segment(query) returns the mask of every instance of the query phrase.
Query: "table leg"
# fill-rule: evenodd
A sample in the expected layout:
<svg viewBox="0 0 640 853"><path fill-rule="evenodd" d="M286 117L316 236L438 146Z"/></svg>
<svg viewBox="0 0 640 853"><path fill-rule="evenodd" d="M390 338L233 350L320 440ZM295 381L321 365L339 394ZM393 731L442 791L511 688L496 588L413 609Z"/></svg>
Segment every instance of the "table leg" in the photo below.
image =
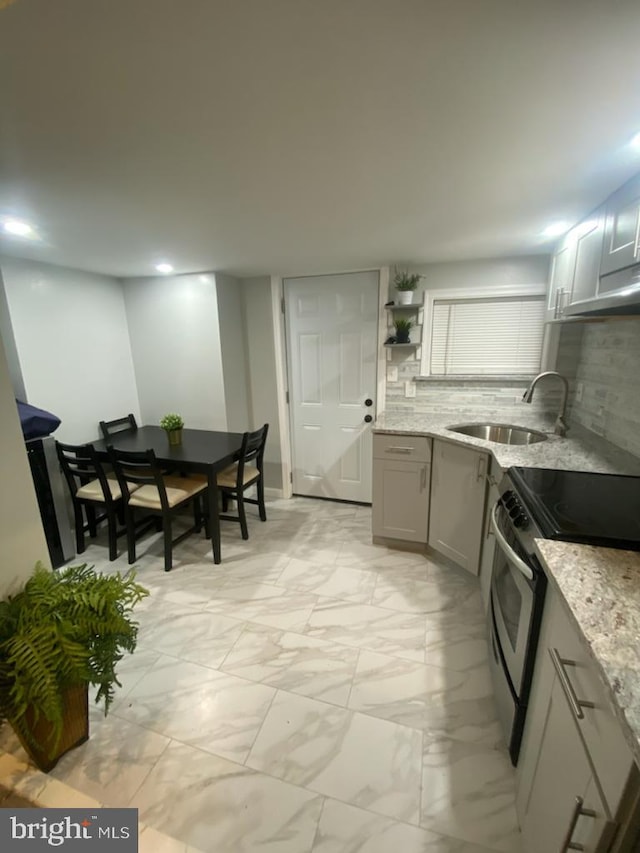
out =
<svg viewBox="0 0 640 853"><path fill-rule="evenodd" d="M209 530L211 536L214 564L221 564L221 554L220 531L218 503L218 491L216 473L211 469L208 474L209 496Z"/></svg>

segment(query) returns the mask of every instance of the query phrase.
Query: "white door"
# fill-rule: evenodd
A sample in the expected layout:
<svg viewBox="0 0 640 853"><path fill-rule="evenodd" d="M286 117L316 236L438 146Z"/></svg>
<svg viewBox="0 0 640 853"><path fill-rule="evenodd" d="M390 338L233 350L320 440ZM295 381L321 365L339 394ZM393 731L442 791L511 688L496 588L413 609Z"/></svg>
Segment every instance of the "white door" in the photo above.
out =
<svg viewBox="0 0 640 853"><path fill-rule="evenodd" d="M378 309L378 272L368 272L286 279L284 283L293 461L293 490L296 494L370 503L372 454L370 422L375 419Z"/></svg>

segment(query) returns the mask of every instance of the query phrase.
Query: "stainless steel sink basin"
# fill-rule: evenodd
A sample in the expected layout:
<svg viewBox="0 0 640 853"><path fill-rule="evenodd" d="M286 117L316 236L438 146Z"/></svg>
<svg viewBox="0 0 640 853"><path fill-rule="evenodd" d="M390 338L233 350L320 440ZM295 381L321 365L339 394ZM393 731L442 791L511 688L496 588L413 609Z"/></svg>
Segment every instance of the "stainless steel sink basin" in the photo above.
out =
<svg viewBox="0 0 640 853"><path fill-rule="evenodd" d="M450 431L497 443L513 445L526 445L547 440L547 435L538 431L506 424L477 424L472 423L446 427Z"/></svg>

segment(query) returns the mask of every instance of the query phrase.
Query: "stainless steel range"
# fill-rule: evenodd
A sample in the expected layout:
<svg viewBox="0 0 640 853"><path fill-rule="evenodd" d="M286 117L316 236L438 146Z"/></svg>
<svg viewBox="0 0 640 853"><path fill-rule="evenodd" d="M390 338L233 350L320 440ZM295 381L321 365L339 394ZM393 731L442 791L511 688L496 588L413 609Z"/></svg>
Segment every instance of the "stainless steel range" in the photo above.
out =
<svg viewBox="0 0 640 853"><path fill-rule="evenodd" d="M547 579L534 551L534 538L546 538L612 547L640 550L640 477L515 467L509 469L499 486L500 497L492 510L491 525L496 538L488 618L491 670L498 707L513 764L517 763L528 702Z"/></svg>

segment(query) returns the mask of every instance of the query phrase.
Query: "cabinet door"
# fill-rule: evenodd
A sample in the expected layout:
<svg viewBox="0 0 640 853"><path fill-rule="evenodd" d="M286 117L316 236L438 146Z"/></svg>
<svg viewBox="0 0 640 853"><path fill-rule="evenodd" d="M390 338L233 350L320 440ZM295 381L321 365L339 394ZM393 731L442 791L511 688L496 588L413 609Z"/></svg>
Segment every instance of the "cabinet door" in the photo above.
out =
<svg viewBox="0 0 640 853"><path fill-rule="evenodd" d="M563 306L567 303L573 278L573 274L575 258L575 247L573 242L567 235L558 248L553 257L551 269L546 316L547 321L561 317Z"/></svg>
<svg viewBox="0 0 640 853"><path fill-rule="evenodd" d="M374 459L373 477L372 531L374 537L383 537L427 544L427 536L429 501L429 465L426 461L421 463L391 459Z"/></svg>
<svg viewBox="0 0 640 853"><path fill-rule="evenodd" d="M530 795L521 828L525 853L560 853L572 849L580 849L588 853L596 853L601 836L611 830L606 808L595 785L587 755L557 676L554 681L548 706ZM581 847L569 847L569 843L584 845Z"/></svg>
<svg viewBox="0 0 640 853"><path fill-rule="evenodd" d="M604 231L604 209L602 208L593 214L590 218L573 229L575 233L575 258L572 287L569 302L571 304L595 297L598 290Z"/></svg>
<svg viewBox="0 0 640 853"><path fill-rule="evenodd" d="M428 543L431 547L440 552L471 573L477 575L479 571L479 560L482 541L488 455L484 453L444 441L435 440L433 444L431 506Z"/></svg>
<svg viewBox="0 0 640 853"><path fill-rule="evenodd" d="M606 210L605 233L601 266L601 275L605 275L633 264L638 256L638 242L640 222L640 176L636 176L622 187L607 200Z"/></svg>

